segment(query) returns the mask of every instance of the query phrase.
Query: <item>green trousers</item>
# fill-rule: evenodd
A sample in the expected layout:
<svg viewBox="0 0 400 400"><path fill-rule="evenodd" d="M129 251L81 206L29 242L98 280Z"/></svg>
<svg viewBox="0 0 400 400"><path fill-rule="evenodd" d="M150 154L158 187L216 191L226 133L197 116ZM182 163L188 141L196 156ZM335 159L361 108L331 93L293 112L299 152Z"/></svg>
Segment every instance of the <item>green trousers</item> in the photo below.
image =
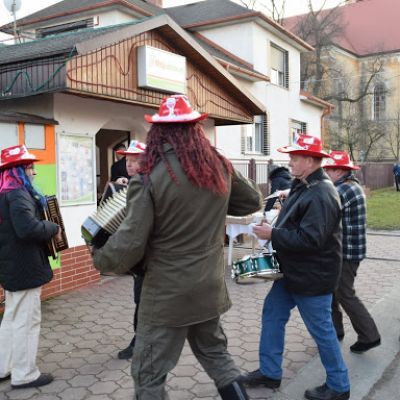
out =
<svg viewBox="0 0 400 400"><path fill-rule="evenodd" d="M218 388L224 387L237 379L240 373L227 350L227 340L218 317L211 320L183 327L161 327L139 323L137 332L132 364L132 374L135 385L136 400L163 400L168 399L165 389L166 376L176 365L180 357L186 338L192 350L197 359Z"/></svg>

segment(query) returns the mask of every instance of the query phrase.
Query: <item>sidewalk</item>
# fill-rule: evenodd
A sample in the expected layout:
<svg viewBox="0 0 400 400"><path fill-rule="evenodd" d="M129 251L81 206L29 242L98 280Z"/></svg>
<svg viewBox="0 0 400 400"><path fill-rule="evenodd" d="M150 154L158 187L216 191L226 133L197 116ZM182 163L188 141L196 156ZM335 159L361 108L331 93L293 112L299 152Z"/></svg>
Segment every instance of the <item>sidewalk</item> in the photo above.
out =
<svg viewBox="0 0 400 400"><path fill-rule="evenodd" d="M129 361L117 360L116 353L130 342L132 334L132 278L126 277L105 277L99 284L61 296L43 303L43 314L42 333L39 352L39 365L42 372L51 372L56 378L52 384L38 389L12 390L8 381L0 385L0 400L24 399L31 400L133 400L134 393ZM400 320L399 308L391 306L389 315L382 311L387 305L389 295L400 280L399 237L373 234L368 236L368 257L361 265L357 282L358 291L367 306L382 316L383 345L357 358L358 364L349 364L352 376L359 374L360 365L375 365L377 359L383 356L382 364L391 358L395 361L396 353L388 354L386 344L392 343L392 338L387 336ZM260 329L260 317L264 298L272 284L268 282L237 285L230 280L230 271L227 271L227 280L233 303L232 309L223 316L223 325L229 341L229 349L241 370L248 371L258 368L258 348ZM313 365L317 362L315 345L305 328L296 309L287 325L286 340L286 350L284 354L284 376L281 391L277 392L264 388L248 390L252 399L296 400L302 398L302 388L295 389L294 383L301 381L303 385L309 384L304 377L311 380L319 378L318 371ZM168 380L168 389L171 400L219 399L216 389L186 345L183 354ZM342 346L345 358L354 357L347 348L356 339L350 327ZM379 377L376 370L364 367L362 381L374 384ZM248 249L235 248L235 258L248 253ZM389 397L371 397L371 400L394 400ZM352 386L352 392L357 393L357 388ZM394 339L398 340L399 331ZM354 380L359 384L357 375ZM349 327L348 319L345 326Z"/></svg>

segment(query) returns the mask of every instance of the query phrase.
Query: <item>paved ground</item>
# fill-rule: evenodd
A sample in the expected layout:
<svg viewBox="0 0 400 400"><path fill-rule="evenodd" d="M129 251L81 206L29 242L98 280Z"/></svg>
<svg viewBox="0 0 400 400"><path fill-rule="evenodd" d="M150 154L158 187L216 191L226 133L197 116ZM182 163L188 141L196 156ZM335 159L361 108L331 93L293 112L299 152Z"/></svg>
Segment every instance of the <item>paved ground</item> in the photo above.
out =
<svg viewBox="0 0 400 400"><path fill-rule="evenodd" d="M42 337L39 352L39 365L42 372L51 372L56 378L52 384L39 389L12 390L8 382L0 384L0 400L24 399L51 400L133 400L134 392L129 362L116 359L116 353L128 343L132 334L132 279L128 277L105 278L99 284L67 294L43 303ZM241 370L249 371L258 368L258 345L260 329L260 316L264 297L271 286L270 282L237 285L229 279L230 271L227 271L227 280L234 306L223 318L223 323L229 342L229 348ZM363 262L360 268L357 286L360 295L368 307L372 307L388 293L400 277L399 236L378 234L368 235L368 259ZM168 388L171 400L219 399L215 387L186 346L178 364L168 379ZM284 386L316 355L316 349L296 310L288 323L286 337L286 350L284 356ZM266 389L254 389L249 392L252 399L283 399L279 393ZM249 249L235 248L234 256L238 258L247 253ZM344 346L343 351L348 353L348 348Z"/></svg>

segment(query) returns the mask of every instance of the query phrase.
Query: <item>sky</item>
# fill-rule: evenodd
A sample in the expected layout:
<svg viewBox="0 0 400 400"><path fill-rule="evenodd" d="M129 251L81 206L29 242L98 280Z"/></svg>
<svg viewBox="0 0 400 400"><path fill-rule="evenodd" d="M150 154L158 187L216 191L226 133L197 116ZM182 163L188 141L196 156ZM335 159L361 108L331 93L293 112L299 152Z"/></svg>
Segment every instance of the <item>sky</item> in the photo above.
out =
<svg viewBox="0 0 400 400"><path fill-rule="evenodd" d="M32 13L56 3L61 0L21 0L22 5L19 11L17 11L17 19L21 18ZM285 16L289 16L307 12L307 8L308 0L286 0ZM0 0L0 26L13 21L13 19L11 15L4 5L3 0ZM325 3L325 7L332 7L337 5L341 0L312 0L314 9L318 9L321 5ZM163 0L164 7L171 7L196 2L196 0ZM260 0L260 2L269 3L269 0ZM240 1L236 0L236 2L240 3Z"/></svg>

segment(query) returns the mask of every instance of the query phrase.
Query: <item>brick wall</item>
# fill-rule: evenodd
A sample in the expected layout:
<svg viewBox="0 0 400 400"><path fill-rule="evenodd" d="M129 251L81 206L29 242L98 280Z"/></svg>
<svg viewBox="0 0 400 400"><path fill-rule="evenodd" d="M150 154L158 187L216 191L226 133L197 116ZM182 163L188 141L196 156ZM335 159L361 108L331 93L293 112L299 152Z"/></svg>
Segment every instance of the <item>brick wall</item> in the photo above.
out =
<svg viewBox="0 0 400 400"><path fill-rule="evenodd" d="M50 298L99 281L100 277L99 273L93 266L91 257L86 247L87 246L78 246L61 252L61 268L55 269L54 272L54 277L51 282L43 286L42 291L42 300ZM2 288L0 286L0 304L4 299L4 293ZM0 307L0 312L4 311Z"/></svg>

